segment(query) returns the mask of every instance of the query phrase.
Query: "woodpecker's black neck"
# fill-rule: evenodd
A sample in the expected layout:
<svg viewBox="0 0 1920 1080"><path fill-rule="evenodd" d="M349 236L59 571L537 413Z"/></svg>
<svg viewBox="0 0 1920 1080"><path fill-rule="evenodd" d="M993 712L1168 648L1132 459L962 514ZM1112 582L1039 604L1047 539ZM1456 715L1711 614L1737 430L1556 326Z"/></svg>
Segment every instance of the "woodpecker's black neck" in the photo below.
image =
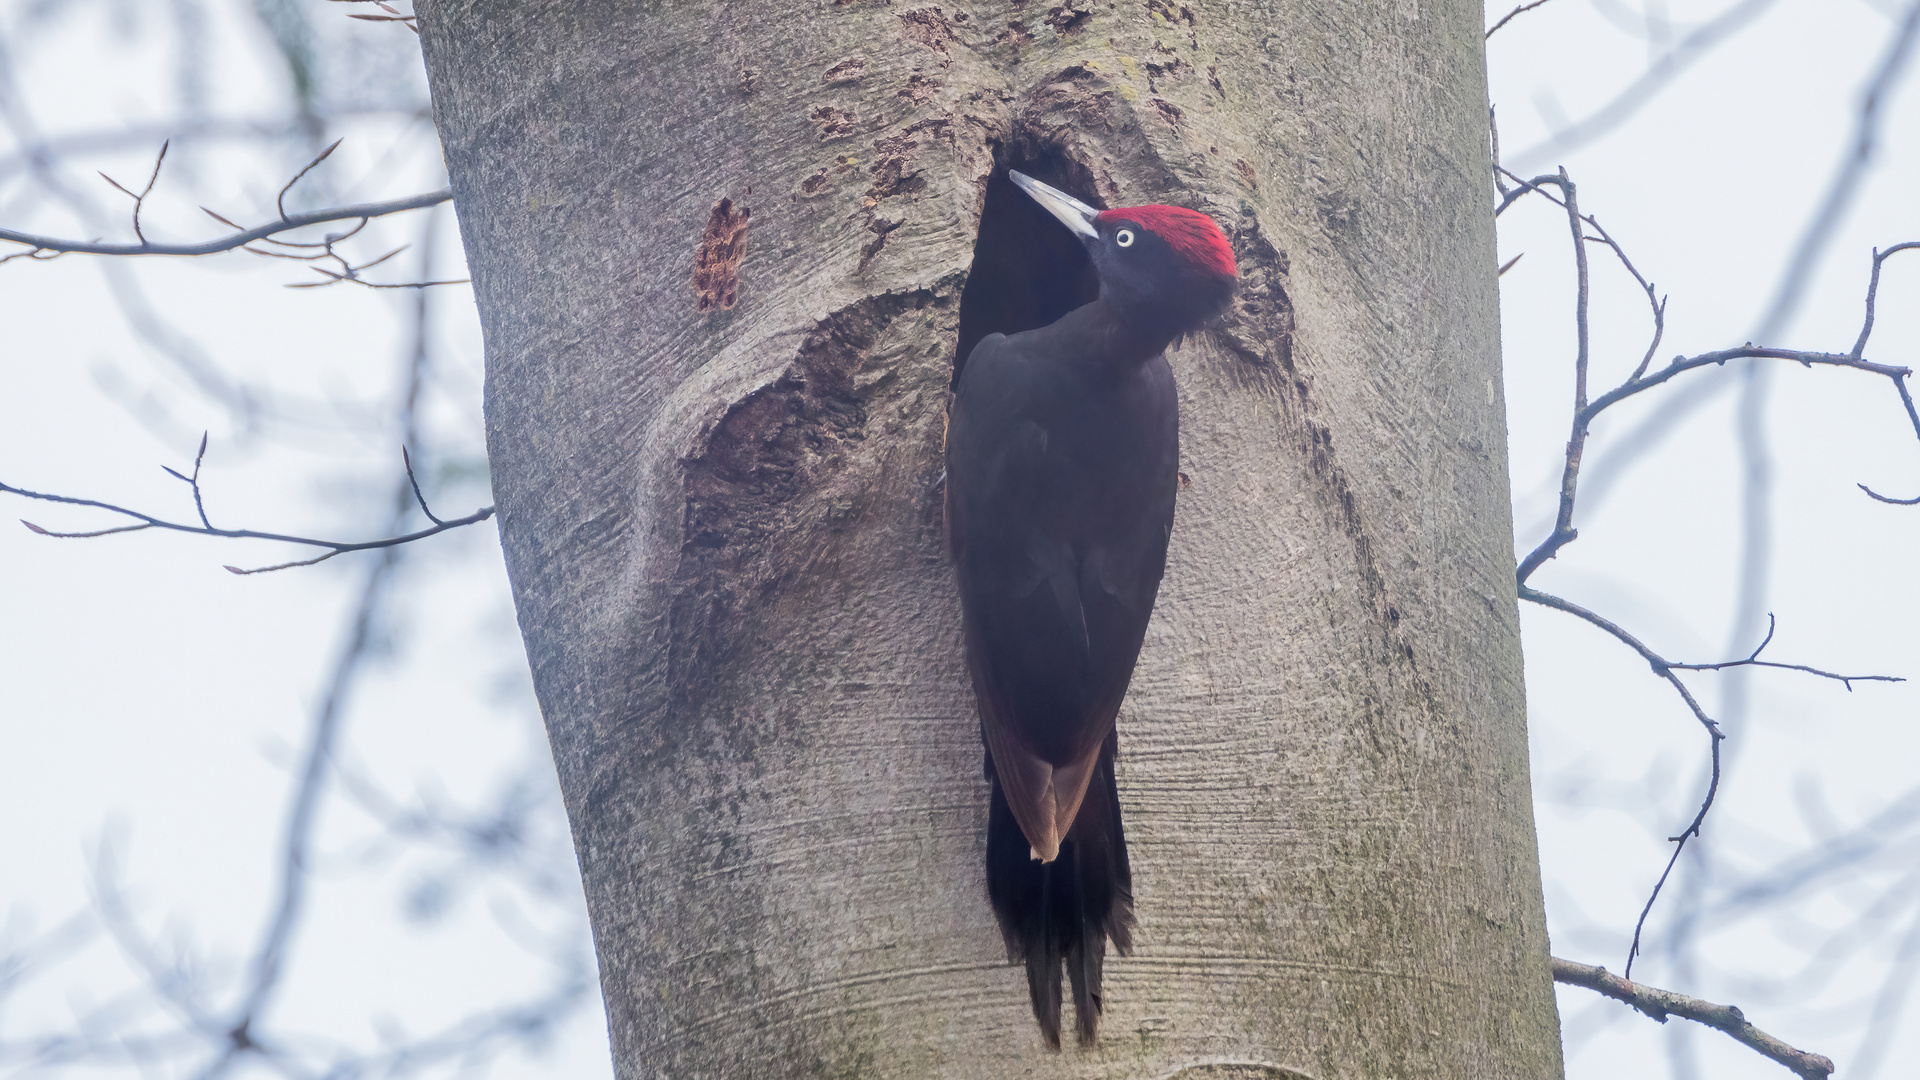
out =
<svg viewBox="0 0 1920 1080"><path fill-rule="evenodd" d="M1065 361L1120 366L1135 366L1161 354L1184 330L1152 316L1151 312L1139 307L1114 303L1107 295L1073 310L1053 323L1032 332L1045 342L1046 355Z"/></svg>

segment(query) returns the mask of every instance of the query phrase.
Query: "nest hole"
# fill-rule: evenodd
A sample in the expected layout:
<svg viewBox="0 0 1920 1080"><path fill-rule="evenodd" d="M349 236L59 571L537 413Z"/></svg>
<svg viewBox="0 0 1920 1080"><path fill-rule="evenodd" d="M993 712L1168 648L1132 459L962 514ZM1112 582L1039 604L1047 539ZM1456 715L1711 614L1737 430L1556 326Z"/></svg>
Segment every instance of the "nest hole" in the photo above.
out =
<svg viewBox="0 0 1920 1080"><path fill-rule="evenodd" d="M960 298L958 346L954 366L954 386L967 359L980 339L994 333L1010 334L1051 324L1068 312L1097 298L1099 285L1090 260L1079 239L1010 181L1008 169L1017 170L1099 208L1105 205L1094 194L1088 168L1058 151L1043 149L1010 152L996 146L994 169L989 179L968 278Z"/></svg>

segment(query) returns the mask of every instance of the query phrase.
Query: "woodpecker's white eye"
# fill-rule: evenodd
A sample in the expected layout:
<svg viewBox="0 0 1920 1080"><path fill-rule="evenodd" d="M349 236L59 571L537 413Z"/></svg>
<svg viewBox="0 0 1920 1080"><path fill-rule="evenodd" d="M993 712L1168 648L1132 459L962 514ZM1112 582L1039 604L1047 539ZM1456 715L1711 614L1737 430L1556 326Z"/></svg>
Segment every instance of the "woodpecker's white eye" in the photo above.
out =
<svg viewBox="0 0 1920 1080"><path fill-rule="evenodd" d="M1129 229L1122 229L1117 231L1115 235L1115 241L1118 246L1124 248L1129 247L1134 243L1135 237L1133 232Z"/></svg>

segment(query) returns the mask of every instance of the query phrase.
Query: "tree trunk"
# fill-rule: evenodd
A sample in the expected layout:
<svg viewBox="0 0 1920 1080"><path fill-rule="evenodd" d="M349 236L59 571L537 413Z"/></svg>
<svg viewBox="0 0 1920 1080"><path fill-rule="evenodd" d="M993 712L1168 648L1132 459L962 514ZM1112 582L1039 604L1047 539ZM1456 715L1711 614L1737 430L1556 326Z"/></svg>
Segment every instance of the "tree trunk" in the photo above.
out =
<svg viewBox="0 0 1920 1080"><path fill-rule="evenodd" d="M1546 1077L1561 1071L1530 801L1501 400L1479 3L1449 0L890 5L852 0L695 5L419 0L431 84L486 337L488 445L507 565L582 864L620 1077ZM1134 956L1108 960L1102 1041L1095 1051L1046 1052L983 895L986 784L941 527L941 436L958 341L1044 319L1075 287L989 176L1009 164L1106 206L1173 201L1211 212L1235 242L1242 290L1224 323L1179 345L1184 477L1166 580L1120 725L1120 778L1140 919Z"/></svg>

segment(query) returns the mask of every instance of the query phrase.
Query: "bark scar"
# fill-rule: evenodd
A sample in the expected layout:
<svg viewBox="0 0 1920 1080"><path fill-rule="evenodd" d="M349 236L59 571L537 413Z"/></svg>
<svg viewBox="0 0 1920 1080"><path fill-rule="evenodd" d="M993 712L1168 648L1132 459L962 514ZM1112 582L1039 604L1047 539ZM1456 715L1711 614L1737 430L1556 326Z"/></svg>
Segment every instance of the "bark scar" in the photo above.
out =
<svg viewBox="0 0 1920 1080"><path fill-rule="evenodd" d="M696 255L692 277L697 311L730 310L736 303L738 269L744 255L751 209L743 205L736 209L730 198L722 198L713 209Z"/></svg>
<svg viewBox="0 0 1920 1080"><path fill-rule="evenodd" d="M823 81L829 85L857 84L865 77L866 61L864 57L855 56L845 59L828 69L823 76Z"/></svg>
<svg viewBox="0 0 1920 1080"><path fill-rule="evenodd" d="M949 45L954 37L952 29L941 8L934 6L913 9L899 13L903 33L908 39L933 51L941 57L943 67L951 64Z"/></svg>

